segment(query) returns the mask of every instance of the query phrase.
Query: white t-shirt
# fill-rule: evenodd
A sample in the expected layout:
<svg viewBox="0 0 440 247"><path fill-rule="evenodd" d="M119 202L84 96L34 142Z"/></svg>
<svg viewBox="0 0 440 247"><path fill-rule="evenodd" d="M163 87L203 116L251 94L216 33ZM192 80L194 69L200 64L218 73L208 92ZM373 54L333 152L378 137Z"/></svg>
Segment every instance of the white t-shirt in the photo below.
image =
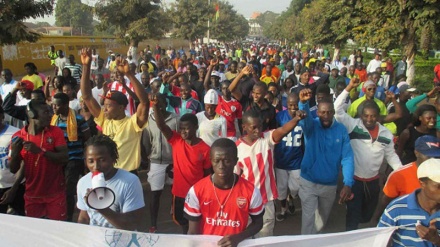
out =
<svg viewBox="0 0 440 247"><path fill-rule="evenodd" d="M217 115L213 118L215 119L210 120L205 116L205 112L204 111L196 114L197 118L198 118L199 128L197 132L199 137L207 144L210 146L212 145L214 141L220 138L226 138L227 134L226 120L223 116L216 114Z"/></svg>
<svg viewBox="0 0 440 247"><path fill-rule="evenodd" d="M63 70L67 62L66 57L61 58L59 57L55 59L55 66L58 67L58 71L57 75L60 76L62 76L62 70Z"/></svg>
<svg viewBox="0 0 440 247"><path fill-rule="evenodd" d="M96 55L92 55L92 57L91 70L97 70L98 68L98 62L99 56L97 53Z"/></svg>
<svg viewBox="0 0 440 247"><path fill-rule="evenodd" d="M1 84L0 89L0 94L2 99L4 100L9 93L14 89L17 83L13 78L10 83L5 83L5 82Z"/></svg>
<svg viewBox="0 0 440 247"><path fill-rule="evenodd" d="M109 208L118 213L127 213L141 208L145 206L142 187L139 179L136 175L124 170L118 169L117 173L109 180L106 181L106 186L115 193L115 203ZM77 206L80 210L86 211L90 219L90 225L103 227L114 228L99 212L89 207L84 199L87 189L92 188L92 175L90 172L82 177L77 184L77 193L78 197Z"/></svg>
<svg viewBox="0 0 440 247"><path fill-rule="evenodd" d="M95 100L101 105L100 102L101 98L101 95L105 94L104 93L104 92L103 88L99 89L97 87L93 87L95 88L92 88L92 95ZM78 100L80 99L82 95L81 90L79 90L77 94L77 98Z"/></svg>
<svg viewBox="0 0 440 247"><path fill-rule="evenodd" d="M15 181L15 176L14 174L10 172L8 162L9 162L8 158L10 145L11 141L11 138L19 129L9 125L6 125L4 129L0 131L0 187L1 189L5 188L9 188L12 187Z"/></svg>
<svg viewBox="0 0 440 247"><path fill-rule="evenodd" d="M77 114L81 108L80 103L78 99L74 99L70 101L69 102L69 108L73 109L73 111L74 109Z"/></svg>

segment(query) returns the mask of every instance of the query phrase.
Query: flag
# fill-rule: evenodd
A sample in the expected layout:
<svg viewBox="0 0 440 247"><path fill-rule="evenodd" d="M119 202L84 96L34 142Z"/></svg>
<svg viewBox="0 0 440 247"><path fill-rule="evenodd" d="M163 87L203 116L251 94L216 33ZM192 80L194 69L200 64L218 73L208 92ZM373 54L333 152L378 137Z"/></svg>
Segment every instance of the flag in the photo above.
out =
<svg viewBox="0 0 440 247"><path fill-rule="evenodd" d="M220 5L216 4L215 9L216 12L215 17L216 22L219 18L219 6Z"/></svg>

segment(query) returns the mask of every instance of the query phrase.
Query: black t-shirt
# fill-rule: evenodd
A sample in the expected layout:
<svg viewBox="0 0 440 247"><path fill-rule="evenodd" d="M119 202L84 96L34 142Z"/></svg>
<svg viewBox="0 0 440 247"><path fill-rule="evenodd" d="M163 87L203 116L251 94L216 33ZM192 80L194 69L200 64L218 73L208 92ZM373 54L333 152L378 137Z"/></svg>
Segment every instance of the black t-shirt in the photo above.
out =
<svg viewBox="0 0 440 247"><path fill-rule="evenodd" d="M262 121L262 127L263 131L266 131L271 129L275 129L277 127L276 118L276 111L275 107L270 104L266 99L265 101L265 105L264 103L263 108L261 108L256 104L254 103L252 98L243 95L240 101L241 105L245 112L249 111L253 111L257 113L260 117Z"/></svg>

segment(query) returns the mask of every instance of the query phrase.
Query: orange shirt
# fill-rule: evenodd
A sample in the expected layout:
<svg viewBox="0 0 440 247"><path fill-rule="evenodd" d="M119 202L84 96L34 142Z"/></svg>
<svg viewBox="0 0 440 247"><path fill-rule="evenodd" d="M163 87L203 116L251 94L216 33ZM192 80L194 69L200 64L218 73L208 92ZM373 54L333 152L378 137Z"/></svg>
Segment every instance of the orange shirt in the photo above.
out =
<svg viewBox="0 0 440 247"><path fill-rule="evenodd" d="M355 75L356 74L359 76L360 82L366 82L368 78L367 76L367 72L364 68L364 70L360 70L356 69L355 71Z"/></svg>
<svg viewBox="0 0 440 247"><path fill-rule="evenodd" d="M388 197L393 198L397 198L397 197L409 194L413 192L421 186L417 177L417 169L418 167L415 161L411 163L406 165L394 171L390 174L386 183L383 189L384 194Z"/></svg>
<svg viewBox="0 0 440 247"><path fill-rule="evenodd" d="M277 79L280 78L281 74L281 70L279 68L275 67L273 67L272 70L271 75L276 77ZM266 73L266 68L264 67L262 71L262 75L265 75Z"/></svg>

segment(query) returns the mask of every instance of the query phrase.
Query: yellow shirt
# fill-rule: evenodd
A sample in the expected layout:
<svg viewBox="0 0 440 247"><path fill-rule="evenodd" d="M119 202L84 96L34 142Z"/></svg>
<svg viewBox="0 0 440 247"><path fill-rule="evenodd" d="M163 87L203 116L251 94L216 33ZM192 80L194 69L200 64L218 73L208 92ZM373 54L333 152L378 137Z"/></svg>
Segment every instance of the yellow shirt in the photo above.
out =
<svg viewBox="0 0 440 247"><path fill-rule="evenodd" d="M31 81L34 85L34 90L39 89L37 88L43 87L43 83L41 77L35 74L31 75L33 76L29 76L27 75L22 78L22 80L27 80Z"/></svg>
<svg viewBox="0 0 440 247"><path fill-rule="evenodd" d="M95 118L95 123L99 125L102 129L103 134L108 135L116 143L118 148L119 158L114 167L122 169L129 171L136 170L139 166L141 162L141 146L140 142L142 133L142 130L147 124L141 128L138 126L136 114L133 115L120 120L110 120L105 118L103 111L102 110L98 118Z"/></svg>

